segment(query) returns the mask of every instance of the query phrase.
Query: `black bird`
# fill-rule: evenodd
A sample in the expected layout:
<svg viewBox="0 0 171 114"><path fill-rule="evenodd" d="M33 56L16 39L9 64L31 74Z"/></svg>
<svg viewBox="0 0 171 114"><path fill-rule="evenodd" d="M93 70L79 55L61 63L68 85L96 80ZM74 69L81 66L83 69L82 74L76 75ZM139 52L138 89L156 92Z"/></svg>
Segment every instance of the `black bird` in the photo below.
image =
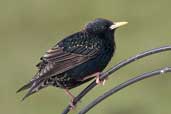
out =
<svg viewBox="0 0 171 114"><path fill-rule="evenodd" d="M24 96L23 100L27 97L40 90L48 86L52 86L57 87L64 89L67 94L68 95L73 99L74 96L69 92L69 89L71 89L80 85L96 77L96 82L99 83L99 72L103 72L102 71L107 65L111 59L115 50L114 31L115 33L116 27L117 28L123 25L127 24L127 22L113 22L109 20L108 20L100 18L94 20L89 23L79 32L77 32L65 38L50 49L47 51L43 57L41 57L41 61L37 64L38 70L38 71L32 79L32 80L25 85L16 92L19 92L23 90L29 89L28 93Z"/></svg>

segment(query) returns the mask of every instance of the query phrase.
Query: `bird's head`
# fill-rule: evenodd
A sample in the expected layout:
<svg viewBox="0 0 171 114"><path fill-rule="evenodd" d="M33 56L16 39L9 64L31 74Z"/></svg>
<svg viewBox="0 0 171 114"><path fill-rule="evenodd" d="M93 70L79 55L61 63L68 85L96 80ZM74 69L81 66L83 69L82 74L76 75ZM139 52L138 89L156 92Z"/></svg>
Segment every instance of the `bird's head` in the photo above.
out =
<svg viewBox="0 0 171 114"><path fill-rule="evenodd" d="M115 30L116 29L119 27L124 25L128 23L129 22L113 22L109 20L100 18L98 18L90 22L85 26L84 30L85 30L92 33L99 34L107 32L112 32L112 34Z"/></svg>

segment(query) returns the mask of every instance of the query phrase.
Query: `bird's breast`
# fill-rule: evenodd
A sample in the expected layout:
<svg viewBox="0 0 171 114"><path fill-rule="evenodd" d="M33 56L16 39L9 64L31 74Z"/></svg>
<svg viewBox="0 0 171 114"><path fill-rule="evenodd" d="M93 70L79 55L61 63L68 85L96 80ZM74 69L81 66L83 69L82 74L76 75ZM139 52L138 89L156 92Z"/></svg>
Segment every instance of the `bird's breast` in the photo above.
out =
<svg viewBox="0 0 171 114"><path fill-rule="evenodd" d="M99 58L99 62L101 70L103 70L107 65L110 61L114 53L114 47L107 45L109 46L104 46L104 47L101 51L98 58Z"/></svg>

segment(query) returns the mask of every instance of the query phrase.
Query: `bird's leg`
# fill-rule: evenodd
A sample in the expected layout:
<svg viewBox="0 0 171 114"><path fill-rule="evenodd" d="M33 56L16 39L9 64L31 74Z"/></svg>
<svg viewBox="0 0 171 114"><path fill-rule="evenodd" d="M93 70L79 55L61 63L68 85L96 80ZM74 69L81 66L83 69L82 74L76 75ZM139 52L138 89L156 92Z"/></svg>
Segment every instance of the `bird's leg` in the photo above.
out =
<svg viewBox="0 0 171 114"><path fill-rule="evenodd" d="M75 104L74 106L73 101L75 97L68 89L64 89L65 92L68 97L69 95L70 101L71 110L72 109L76 108L75 107Z"/></svg>
<svg viewBox="0 0 171 114"><path fill-rule="evenodd" d="M95 76L96 72L95 74L89 75L80 80L80 81L84 81L91 78L96 77L96 74Z"/></svg>
<svg viewBox="0 0 171 114"><path fill-rule="evenodd" d="M106 83L107 78L106 78L102 80L100 80L100 72L98 72L94 74L96 77L96 83L99 84L105 85L105 81Z"/></svg>
<svg viewBox="0 0 171 114"><path fill-rule="evenodd" d="M105 85L105 81L106 83L107 78L106 78L102 80L100 80L100 72L97 72L93 74L85 77L86 78L81 79L81 81L83 81L93 77L96 77L96 83L99 84Z"/></svg>

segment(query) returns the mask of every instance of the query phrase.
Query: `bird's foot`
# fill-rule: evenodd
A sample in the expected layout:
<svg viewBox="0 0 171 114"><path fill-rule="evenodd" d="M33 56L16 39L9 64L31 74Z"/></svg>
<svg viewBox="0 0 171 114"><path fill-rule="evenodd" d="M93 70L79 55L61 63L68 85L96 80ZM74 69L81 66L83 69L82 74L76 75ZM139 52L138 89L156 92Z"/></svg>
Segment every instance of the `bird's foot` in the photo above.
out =
<svg viewBox="0 0 171 114"><path fill-rule="evenodd" d="M71 100L69 104L70 106L70 110L75 110L76 107L73 103L73 99L72 102Z"/></svg>
<svg viewBox="0 0 171 114"><path fill-rule="evenodd" d="M100 80L100 73L98 73L100 72L96 73L96 83L100 85L103 85L104 87L106 80L109 78L106 78L102 80Z"/></svg>

